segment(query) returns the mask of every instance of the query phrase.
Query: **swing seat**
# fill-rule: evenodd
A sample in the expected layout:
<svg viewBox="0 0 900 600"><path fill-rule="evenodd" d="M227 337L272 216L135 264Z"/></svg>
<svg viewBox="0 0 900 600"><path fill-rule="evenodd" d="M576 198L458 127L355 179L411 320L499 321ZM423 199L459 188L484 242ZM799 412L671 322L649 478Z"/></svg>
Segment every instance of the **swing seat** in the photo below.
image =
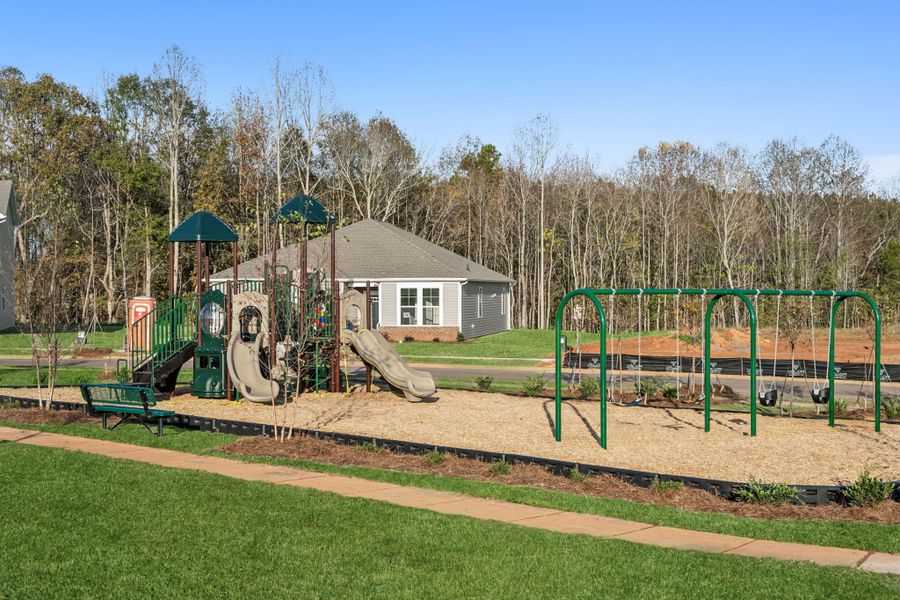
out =
<svg viewBox="0 0 900 600"><path fill-rule="evenodd" d="M778 393L777 389L773 388L767 391L761 391L758 395L760 404L767 407L772 407L776 405L778 398Z"/></svg>
<svg viewBox="0 0 900 600"><path fill-rule="evenodd" d="M816 404L828 404L830 395L830 388L826 387L820 390L810 390L810 394L812 401Z"/></svg>
<svg viewBox="0 0 900 600"><path fill-rule="evenodd" d="M633 400L629 402L623 404L622 406L626 407L630 407L639 406L642 402L643 398L639 395Z"/></svg>

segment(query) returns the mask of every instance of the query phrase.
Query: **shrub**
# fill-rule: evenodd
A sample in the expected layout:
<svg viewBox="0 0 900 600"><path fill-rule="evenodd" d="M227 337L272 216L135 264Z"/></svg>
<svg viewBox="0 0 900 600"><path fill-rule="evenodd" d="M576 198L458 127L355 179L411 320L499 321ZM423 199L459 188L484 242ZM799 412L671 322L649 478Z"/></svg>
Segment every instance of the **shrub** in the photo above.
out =
<svg viewBox="0 0 900 600"><path fill-rule="evenodd" d="M647 400L652 399L659 388L658 382L653 377L642 377L639 381L635 381L634 387L636 392L643 398Z"/></svg>
<svg viewBox="0 0 900 600"><path fill-rule="evenodd" d="M490 391L493 383L493 377L489 376L475 376L473 381L478 390L485 391Z"/></svg>
<svg viewBox="0 0 900 600"><path fill-rule="evenodd" d="M384 452L384 448L379 446L373 442L365 442L359 446L359 449L363 451L378 454Z"/></svg>
<svg viewBox="0 0 900 600"><path fill-rule="evenodd" d="M671 400L675 399L678 395L678 388L673 384L665 384L662 388L662 394L665 399Z"/></svg>
<svg viewBox="0 0 900 600"><path fill-rule="evenodd" d="M680 481L670 480L661 480L657 475L651 483L650 490L658 494L663 495L676 492L682 488L684 484Z"/></svg>
<svg viewBox="0 0 900 600"><path fill-rule="evenodd" d="M510 465L505 459L501 459L501 460L492 464L489 470L492 475L503 476L508 474L510 470Z"/></svg>
<svg viewBox="0 0 900 600"><path fill-rule="evenodd" d="M846 399L835 399L834 404L835 410L835 414L845 414L848 410L848 403Z"/></svg>
<svg viewBox="0 0 900 600"><path fill-rule="evenodd" d="M582 378L579 384L579 393L584 398L591 398L597 394L599 390L599 380L592 378Z"/></svg>
<svg viewBox="0 0 900 600"><path fill-rule="evenodd" d="M436 337L435 336L432 340L432 342L438 343L441 342L440 338Z"/></svg>
<svg viewBox="0 0 900 600"><path fill-rule="evenodd" d="M796 500L797 490L788 484L780 483L775 483L769 484L751 477L750 482L743 487L736 490L735 495L738 500L745 502L757 504L766 504L779 505Z"/></svg>
<svg viewBox="0 0 900 600"><path fill-rule="evenodd" d="M885 416L889 419L893 420L900 419L900 399L892 398L883 398L881 406Z"/></svg>
<svg viewBox="0 0 900 600"><path fill-rule="evenodd" d="M530 396L537 396L546 387L546 381L543 374L527 377L523 385L523 389L526 394Z"/></svg>
<svg viewBox="0 0 900 600"><path fill-rule="evenodd" d="M425 453L424 456L425 463L430 466L437 466L441 464L446 460L444 454L439 452L435 450L432 450Z"/></svg>
<svg viewBox="0 0 900 600"><path fill-rule="evenodd" d="M855 482L846 488L844 493L849 505L866 507L875 505L891 497L894 487L892 483L882 480L874 475L868 466L859 475Z"/></svg>
<svg viewBox="0 0 900 600"><path fill-rule="evenodd" d="M466 338L465 337L464 335L460 330L457 334L456 339L458 343L464 342Z"/></svg>
<svg viewBox="0 0 900 600"><path fill-rule="evenodd" d="M408 343L409 342L413 342L415 338L414 337L410 335L406 335L405 337L404 335L403 341Z"/></svg>

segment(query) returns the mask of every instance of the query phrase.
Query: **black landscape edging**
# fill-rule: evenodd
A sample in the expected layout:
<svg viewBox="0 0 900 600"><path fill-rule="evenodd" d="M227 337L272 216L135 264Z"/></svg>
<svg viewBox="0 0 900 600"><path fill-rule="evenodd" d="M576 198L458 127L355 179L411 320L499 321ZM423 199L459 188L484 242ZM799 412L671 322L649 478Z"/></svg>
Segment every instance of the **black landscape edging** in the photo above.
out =
<svg viewBox="0 0 900 600"><path fill-rule="evenodd" d="M654 480L680 482L687 487L703 490L730 500L736 500L735 491L748 484L739 482L651 472L574 462L534 456L414 442L377 437L300 428L293 428L293 435L311 437L348 445L373 444L399 453L421 455L433 451L489 463L504 461L510 464L529 464L545 467L555 474L567 476L575 469L583 474L601 474L614 476L628 483L642 487L650 487ZM275 427L267 424L231 420L177 413L166 420L166 424L190 429L243 436L262 436L275 437ZM800 503L810 505L824 505L832 502L843 503L845 486L830 486L791 484L798 491L797 498ZM37 399L0 396L0 404L13 404L26 408L38 407ZM84 403L53 401L51 408L59 410L84 410ZM900 502L900 481L895 481L893 499Z"/></svg>

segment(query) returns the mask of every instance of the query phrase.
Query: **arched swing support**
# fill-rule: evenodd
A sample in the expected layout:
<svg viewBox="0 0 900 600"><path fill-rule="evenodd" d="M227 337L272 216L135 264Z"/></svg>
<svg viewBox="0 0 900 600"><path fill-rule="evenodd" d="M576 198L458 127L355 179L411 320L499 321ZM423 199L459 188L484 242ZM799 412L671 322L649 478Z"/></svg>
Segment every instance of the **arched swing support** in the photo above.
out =
<svg viewBox="0 0 900 600"><path fill-rule="evenodd" d="M875 432L881 432L881 315L876 303L867 293L852 291L850 292L834 292L835 301L831 308L829 334L829 405L828 412L829 426L834 427L835 411L835 371L834 367L835 359L835 326L838 309L843 302L852 298L859 298L865 301L872 311L874 323L874 364L873 368L875 416Z"/></svg>
<svg viewBox="0 0 900 600"><path fill-rule="evenodd" d="M600 337L599 347L600 353L600 379L599 383L600 405L600 443L602 448L606 449L607 445L606 426L606 410L607 406L606 379L606 340L607 332L605 312L596 292L589 289L584 288L570 291L560 303L557 310L555 328L556 335L555 368L555 438L558 443L562 438L562 400L561 396L562 384L562 357L564 349L562 347L562 323L565 309L568 303L575 297L585 297L591 300L597 311L599 321Z"/></svg>
<svg viewBox="0 0 900 600"><path fill-rule="evenodd" d="M605 449L607 445L606 405L607 363L606 347L607 331L606 316L599 297L617 295L659 295L710 296L704 315L704 430L710 432L712 387L711 382L711 317L716 304L722 297L738 297L747 308L750 319L750 364L751 436L756 436L757 394L757 370L756 366L757 344L757 311L750 297L765 296L829 297L836 299L831 310L829 332L830 337L828 367L830 391L829 400L829 426L834 426L835 404L835 377L834 368L835 326L837 310L844 301L853 298L859 298L865 301L872 310L875 328L874 351L875 370L874 378L875 431L880 433L881 415L881 316L875 301L867 294L859 291L754 289L634 288L580 288L567 293L558 306L556 318L555 387L555 437L557 442L562 440L561 396L562 384L562 358L564 350L561 346L562 322L565 308L572 299L581 296L591 300L598 312L600 333L600 432L601 446Z"/></svg>
<svg viewBox="0 0 900 600"><path fill-rule="evenodd" d="M756 309L746 292L739 290L712 290L712 297L708 302L705 312L704 321L704 356L703 360L704 374L704 432L710 432L712 391L711 374L711 322L714 309L719 300L725 297L738 297L748 309L750 329L750 405L750 436L755 438L757 431L757 405L758 401L757 392L757 316Z"/></svg>

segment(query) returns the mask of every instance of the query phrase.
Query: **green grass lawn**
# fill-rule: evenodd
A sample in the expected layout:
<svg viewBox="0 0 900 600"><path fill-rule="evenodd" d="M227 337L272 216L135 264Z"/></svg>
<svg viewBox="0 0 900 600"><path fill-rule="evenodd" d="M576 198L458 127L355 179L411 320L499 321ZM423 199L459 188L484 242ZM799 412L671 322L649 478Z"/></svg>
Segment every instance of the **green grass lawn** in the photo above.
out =
<svg viewBox="0 0 900 600"><path fill-rule="evenodd" d="M106 348L115 351L121 350L124 344L125 328L122 324L103 325L95 332L90 334L84 348ZM0 332L0 356L30 356L32 352L32 340L29 334L12 330ZM61 334L61 351L66 355L78 348L75 346L76 332L74 328Z"/></svg>
<svg viewBox="0 0 900 600"><path fill-rule="evenodd" d="M447 362L451 364L473 364L507 366L536 366L538 361L526 359L539 359L553 356L555 345L555 331L551 329L546 330L528 329L516 329L501 333L456 343L426 342L405 342L396 344L396 348L401 355L417 362ZM583 333L580 338L582 343L599 342L599 334ZM632 337L637 334L631 331L615 335L618 337ZM644 336L662 335L670 332L643 332ZM575 345L574 334L568 333L568 344ZM503 359L491 361L486 358Z"/></svg>
<svg viewBox="0 0 900 600"><path fill-rule="evenodd" d="M115 382L114 364L112 361L109 371L102 368L65 366L58 367L56 385L65 386L79 385L85 383L106 383ZM0 387L7 386L36 386L37 377L33 367L16 367L0 366ZM190 383L192 379L192 369L185 368L180 371L178 383ZM46 368L42 368L42 385L46 384Z"/></svg>
<svg viewBox="0 0 900 600"><path fill-rule="evenodd" d="M542 531L258 482L248 482L200 472L184 471L61 450L2 443L0 449L0 538L5 559L0 562L1 595L12 598L66 597L239 598L477 598L714 597L729 598L794 597L893 598L900 592L897 578L852 570L642 546L621 541Z"/></svg>
<svg viewBox="0 0 900 600"><path fill-rule="evenodd" d="M333 465L304 461L232 455L216 451L238 438L230 434L210 433L169 427L162 438L155 437L138 424L126 424L113 431L103 430L98 425L78 424L23 425L14 423L0 423L4 425L185 451L200 454L212 454L250 462L263 462L364 478L396 484L454 492L560 510L607 516L654 524L756 538L896 553L900 552L900 526L863 523L787 519L767 520L747 518L718 513L693 512L662 505L647 505L624 500L583 496L538 488L414 473L407 473L367 467Z"/></svg>

